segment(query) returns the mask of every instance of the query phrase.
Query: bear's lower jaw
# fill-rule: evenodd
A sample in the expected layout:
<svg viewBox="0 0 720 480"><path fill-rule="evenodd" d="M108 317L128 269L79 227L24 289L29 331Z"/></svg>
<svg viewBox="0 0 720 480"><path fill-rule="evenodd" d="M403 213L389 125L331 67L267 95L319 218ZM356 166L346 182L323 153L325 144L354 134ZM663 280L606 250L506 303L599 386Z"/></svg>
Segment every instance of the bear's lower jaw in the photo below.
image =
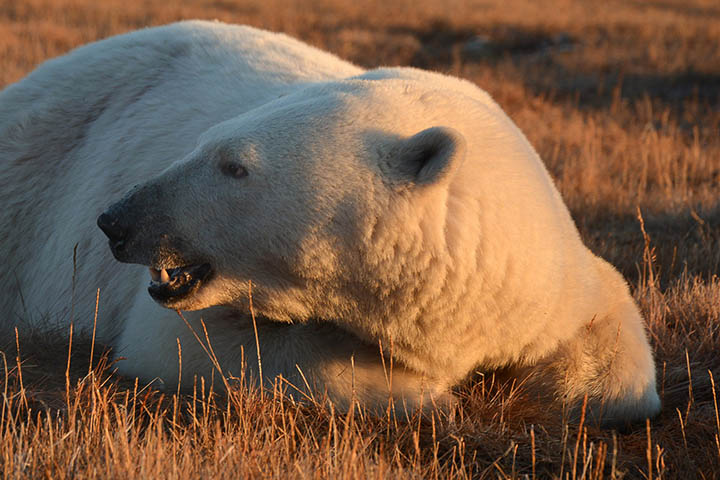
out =
<svg viewBox="0 0 720 480"><path fill-rule="evenodd" d="M211 264L203 263L205 264L191 265L177 267L167 270L158 270L151 267L150 272L152 279L148 288L148 292L153 299L162 306L175 309L180 308L188 309L187 305L193 304L191 299L198 291L211 278L212 270Z"/></svg>

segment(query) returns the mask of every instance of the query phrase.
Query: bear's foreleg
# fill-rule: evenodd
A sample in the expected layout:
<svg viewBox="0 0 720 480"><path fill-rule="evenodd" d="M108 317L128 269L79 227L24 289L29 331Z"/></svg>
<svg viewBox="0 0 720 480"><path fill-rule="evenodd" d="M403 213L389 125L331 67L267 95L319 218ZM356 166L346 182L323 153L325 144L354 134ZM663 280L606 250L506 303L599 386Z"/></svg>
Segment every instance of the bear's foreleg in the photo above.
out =
<svg viewBox="0 0 720 480"><path fill-rule="evenodd" d="M379 346L366 344L353 335L333 325L325 323L289 324L257 319L257 339L251 318L221 306L200 311L179 313L168 310L155 309L152 318L131 317L122 336L117 341L115 356L126 358L117 364L121 374L150 380L157 377L168 390L175 390L180 380L182 389L190 390L202 375L207 383L214 374L216 387L220 386L219 377L221 373L232 382L242 377L253 386L261 375L267 388L280 380L286 393L298 400L311 399L319 402L325 395L340 408L346 409L355 401L376 412L385 411L392 397L395 406L409 411L426 410L438 404L445 406L453 400L444 386L400 365L381 352Z"/></svg>
<svg viewBox="0 0 720 480"><path fill-rule="evenodd" d="M656 374L652 354L645 331L642 318L630 296L626 295L627 299L615 305L609 314L594 318L580 329L576 336L563 344L554 354L525 371L524 379L528 391L546 400L559 402L565 405L571 419L577 421L581 414L582 406L587 395L586 418L587 423L609 427L615 427L652 417L660 411L660 402L656 389Z"/></svg>

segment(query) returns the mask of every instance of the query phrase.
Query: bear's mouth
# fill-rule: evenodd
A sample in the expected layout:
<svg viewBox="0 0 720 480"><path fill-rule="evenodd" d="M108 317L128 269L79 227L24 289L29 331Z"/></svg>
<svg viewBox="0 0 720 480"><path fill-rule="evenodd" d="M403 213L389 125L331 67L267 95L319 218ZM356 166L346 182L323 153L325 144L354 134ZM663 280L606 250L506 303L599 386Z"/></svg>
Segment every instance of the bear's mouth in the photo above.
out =
<svg viewBox="0 0 720 480"><path fill-rule="evenodd" d="M148 292L155 301L168 308L172 308L184 300L193 295L210 279L212 269L210 264L205 263L203 264L189 265L170 268L162 268L158 269L150 267L151 282L148 288Z"/></svg>

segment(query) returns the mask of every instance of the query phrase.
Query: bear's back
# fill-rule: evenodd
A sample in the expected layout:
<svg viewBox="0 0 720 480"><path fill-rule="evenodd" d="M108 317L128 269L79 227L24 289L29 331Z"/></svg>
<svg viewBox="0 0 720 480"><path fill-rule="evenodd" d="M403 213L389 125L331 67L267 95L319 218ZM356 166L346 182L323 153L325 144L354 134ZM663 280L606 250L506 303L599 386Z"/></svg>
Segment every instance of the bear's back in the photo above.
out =
<svg viewBox="0 0 720 480"><path fill-rule="evenodd" d="M67 104L69 100L82 96L88 106L94 106L93 100L111 94L115 97L124 90L146 89L173 75L185 78L188 84L204 78L245 83L249 80L262 80L254 88L302 82L313 82L346 77L359 74L362 70L343 60L282 34L269 32L246 26L230 25L214 22L192 20L116 36L80 47L63 56L45 62L25 78L0 92L0 102L4 112L17 113L49 104ZM16 115L7 115L0 119L0 132L18 120Z"/></svg>

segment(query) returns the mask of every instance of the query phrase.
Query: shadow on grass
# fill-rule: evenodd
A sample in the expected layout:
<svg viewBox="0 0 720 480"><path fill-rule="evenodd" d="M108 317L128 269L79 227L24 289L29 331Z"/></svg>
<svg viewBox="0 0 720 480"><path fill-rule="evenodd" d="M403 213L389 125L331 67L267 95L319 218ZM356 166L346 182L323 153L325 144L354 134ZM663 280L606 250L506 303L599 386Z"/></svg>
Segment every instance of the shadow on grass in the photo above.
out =
<svg viewBox="0 0 720 480"><path fill-rule="evenodd" d="M720 273L720 203L713 210L699 212L688 208L676 213L663 212L656 214L643 213L644 227L648 236L653 253L655 274L658 280L658 287L664 290L670 287L671 283L683 275L709 280ZM616 266L631 284L637 284L641 279L643 268L642 264L645 245L639 220L636 215L619 215L615 213L604 215L600 212L593 216L583 215L588 209L572 213L583 239L590 249Z"/></svg>
<svg viewBox="0 0 720 480"><path fill-rule="evenodd" d="M405 65L457 74L466 65L483 65L496 69L511 66L521 81L532 91L560 101L570 101L585 109L607 109L619 101L637 101L647 97L664 102L677 116L684 111L688 101L710 108L717 108L720 103L720 73L701 72L689 67L677 73L626 73L626 66L618 63L591 68L581 61L577 69L569 68L560 59L565 52L583 53L584 40L563 32L550 32L513 25L494 25L477 29L458 28L446 22L438 20L420 28L400 26L379 30L363 25L340 25L326 34L332 39L343 33L356 32L358 42L362 42L364 48L350 49L338 53L363 66L371 68L387 63L394 65ZM396 41L405 43L401 53L390 44ZM356 39L350 34L344 36L344 41L351 43Z"/></svg>

